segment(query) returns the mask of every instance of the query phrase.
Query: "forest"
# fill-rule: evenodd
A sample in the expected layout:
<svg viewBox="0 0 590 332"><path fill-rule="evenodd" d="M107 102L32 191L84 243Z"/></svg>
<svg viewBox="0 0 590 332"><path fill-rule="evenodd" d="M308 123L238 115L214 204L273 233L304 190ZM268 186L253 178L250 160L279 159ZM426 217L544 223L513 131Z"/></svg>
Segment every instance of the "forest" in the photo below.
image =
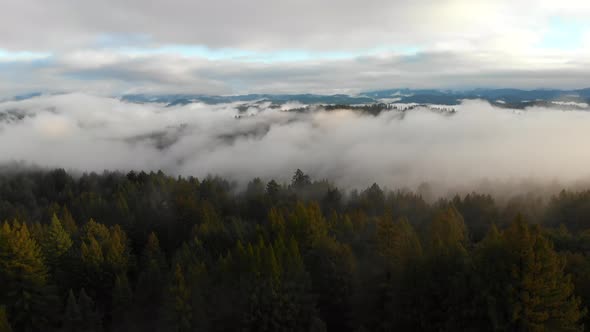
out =
<svg viewBox="0 0 590 332"><path fill-rule="evenodd" d="M590 320L586 310L590 303L590 191L563 191L547 199L529 193L499 200L487 194L473 193L430 201L409 190L387 190L375 183L364 190L344 190L325 180L315 180L298 169L289 183L252 179L244 188L220 177L197 178L168 176L162 172L115 172L71 174L62 169L2 169L0 179L0 332L13 331L384 331L583 331Z"/></svg>

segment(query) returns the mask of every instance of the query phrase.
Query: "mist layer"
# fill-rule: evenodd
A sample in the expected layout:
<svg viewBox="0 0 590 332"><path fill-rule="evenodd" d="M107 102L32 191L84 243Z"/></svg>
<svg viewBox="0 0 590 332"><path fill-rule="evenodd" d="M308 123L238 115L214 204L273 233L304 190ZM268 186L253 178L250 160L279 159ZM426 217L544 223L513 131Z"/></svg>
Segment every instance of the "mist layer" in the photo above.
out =
<svg viewBox="0 0 590 332"><path fill-rule="evenodd" d="M255 177L287 181L294 170L300 168L315 178L327 179L343 187L365 187L374 182L394 188L403 187L415 188L424 182L436 183L440 188L467 188L483 183L504 183L518 181L539 181L549 183L575 183L590 178L590 151L585 144L590 141L590 112L567 111L544 108L531 108L521 111L494 107L485 102L469 100L456 107L454 113L434 112L426 108L418 108L407 112L385 111L376 116L346 110L326 111L320 108L313 108L306 112L293 112L288 109L301 105L284 105L278 108L263 104L248 108L242 103L211 105L197 103L173 107L152 103L140 104L124 102L118 99L80 94L64 94L0 103L0 163L20 161L47 167L60 167L75 171L132 170L162 170L171 174L198 176L219 175L243 183Z"/></svg>

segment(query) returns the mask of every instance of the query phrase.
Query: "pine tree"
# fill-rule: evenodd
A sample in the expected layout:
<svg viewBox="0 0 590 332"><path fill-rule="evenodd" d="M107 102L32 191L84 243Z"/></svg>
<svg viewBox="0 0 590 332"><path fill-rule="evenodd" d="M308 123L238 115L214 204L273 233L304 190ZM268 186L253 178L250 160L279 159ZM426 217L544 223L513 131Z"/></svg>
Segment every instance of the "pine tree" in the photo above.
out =
<svg viewBox="0 0 590 332"><path fill-rule="evenodd" d="M538 226L529 227L520 215L513 224L505 231L504 236L506 243L509 247L513 256L511 274L512 282L510 286L511 324L515 330L524 331L582 331L579 321L586 312L581 307L580 299L574 295L573 284L569 275L564 274L565 263L564 259L556 253L551 242L543 236Z"/></svg>
<svg viewBox="0 0 590 332"><path fill-rule="evenodd" d="M112 293L111 318L112 319L111 326L113 330L127 331L131 328L130 325L131 312L133 301L131 289L126 274L116 276Z"/></svg>
<svg viewBox="0 0 590 332"><path fill-rule="evenodd" d="M63 206L62 210L61 211L60 220L64 228L68 233L70 236L74 236L78 234L78 227L72 215L66 206Z"/></svg>
<svg viewBox="0 0 590 332"><path fill-rule="evenodd" d="M53 214L51 222L45 233L41 246L48 265L53 271L58 267L60 259L72 246L73 242L69 234L66 232L57 216Z"/></svg>
<svg viewBox="0 0 590 332"><path fill-rule="evenodd" d="M311 184L311 181L309 176L299 169L298 168L292 178L292 182L291 184L293 188L297 189L301 189L310 184Z"/></svg>
<svg viewBox="0 0 590 332"><path fill-rule="evenodd" d="M266 193L270 198L273 202L277 200L278 199L281 188L279 184L273 179L267 183L266 189Z"/></svg>
<svg viewBox="0 0 590 332"><path fill-rule="evenodd" d="M395 321L396 329L403 330L449 331L462 330L472 330L473 323L470 319L474 305L473 275L468 251L466 250L467 240L466 228L462 217L452 206L438 212L430 224L426 235L427 243L426 250L422 258L411 265L404 275L397 292L395 309L393 313L398 315Z"/></svg>
<svg viewBox="0 0 590 332"><path fill-rule="evenodd" d="M101 268L104 262L104 257L103 252L101 246L97 240L93 236L89 236L86 241L82 242L81 247L81 258L83 263L93 272L98 272Z"/></svg>
<svg viewBox="0 0 590 332"><path fill-rule="evenodd" d="M510 294L508 285L511 283L511 256L510 251L502 235L495 225L492 225L486 236L477 246L473 254L474 258L474 264L478 278L479 283L478 288L480 291L478 295L478 301L482 303L481 307L484 312L481 321L487 320L491 331L498 331L507 330L511 320L510 305Z"/></svg>
<svg viewBox="0 0 590 332"><path fill-rule="evenodd" d="M100 306L104 307L107 315L111 312L107 309L111 302L111 296L115 281L116 275L128 274L130 255L127 237L124 231L117 225L110 228L91 219L83 228L81 234L82 241L80 250L81 256L83 281L82 286L95 296L95 299Z"/></svg>
<svg viewBox="0 0 590 332"><path fill-rule="evenodd" d="M85 290L82 288L79 294L78 301L78 306L80 311L81 321L81 331L94 332L102 331L102 321L101 316L97 309L95 304L92 298L87 295Z"/></svg>
<svg viewBox="0 0 590 332"><path fill-rule="evenodd" d="M172 283L169 290L171 298L171 306L169 313L170 331L181 332L191 331L192 327L192 315L193 309L191 303L191 293L190 288L187 286L181 265L177 264L174 271Z"/></svg>
<svg viewBox="0 0 590 332"><path fill-rule="evenodd" d="M148 237L145 247L142 254L142 264L143 268L153 265L155 265L159 268L162 269L166 267L166 259L160 247L159 239L155 233L151 232Z"/></svg>
<svg viewBox="0 0 590 332"><path fill-rule="evenodd" d="M11 225L5 221L0 230L0 305L5 305L8 313L11 318L13 327L18 330L33 330L45 326L52 314L52 302L55 298L47 284L48 273L39 246L31 236L26 225L15 221Z"/></svg>
<svg viewBox="0 0 590 332"><path fill-rule="evenodd" d="M155 233L151 232L149 236L140 261L140 272L135 290L135 295L136 307L139 317L144 317L141 321L146 328L157 326L159 323L159 306L162 304L165 281L165 273L167 265L165 257L160 248L158 239Z"/></svg>
<svg viewBox="0 0 590 332"><path fill-rule="evenodd" d="M392 330L399 319L400 312L404 311L403 302L408 286L403 283L412 277L413 271L422 256L422 247L418 236L405 217L394 223L389 216L384 216L377 223L376 233L377 247L377 254L381 260L374 269L378 269L382 266L375 276L366 281L366 296L374 296L368 300L374 302L367 305L367 308L359 308L359 311L370 310L364 314L375 318L377 326L383 330Z"/></svg>
<svg viewBox="0 0 590 332"><path fill-rule="evenodd" d="M326 332L327 330L326 325L320 318L316 317L314 317L311 321L309 332Z"/></svg>
<svg viewBox="0 0 590 332"><path fill-rule="evenodd" d="M430 225L429 234L430 243L430 248L433 252L437 252L461 249L465 247L467 239L467 230L462 216L454 207L450 207L443 210L439 211Z"/></svg>
<svg viewBox="0 0 590 332"><path fill-rule="evenodd" d="M103 244L104 255L106 267L105 268L113 273L114 275L127 273L129 261L129 250L127 246L127 237L125 233L118 224L110 228L108 237Z"/></svg>
<svg viewBox="0 0 590 332"><path fill-rule="evenodd" d="M348 245L340 243L330 237L323 237L315 242L313 247L304 257L305 265L309 268L313 293L317 295L317 304L320 315L326 324L328 330L333 330L337 331L346 330L350 328L352 313L351 301L353 293L353 277L355 273L356 265L356 261L353 253L351 249Z"/></svg>
<svg viewBox="0 0 590 332"><path fill-rule="evenodd" d="M403 218L396 222L392 222L391 218L387 218L377 221L377 245L378 253L386 262L390 269L403 269L409 261L419 258L422 254L422 248L419 237L407 219Z"/></svg>
<svg viewBox="0 0 590 332"><path fill-rule="evenodd" d="M81 313L77 303L76 299L72 290L70 289L68 293L68 298L67 298L62 321L62 331L67 332L75 332L81 330L82 318Z"/></svg>
<svg viewBox="0 0 590 332"><path fill-rule="evenodd" d="M0 332L12 332L12 329L8 320L8 319L5 307L1 306L3 307L0 307Z"/></svg>
<svg viewBox="0 0 590 332"><path fill-rule="evenodd" d="M289 215L287 225L288 233L294 235L303 252L307 252L316 242L324 238L328 235L328 225L317 203L311 203L308 205L298 202L293 212Z"/></svg>

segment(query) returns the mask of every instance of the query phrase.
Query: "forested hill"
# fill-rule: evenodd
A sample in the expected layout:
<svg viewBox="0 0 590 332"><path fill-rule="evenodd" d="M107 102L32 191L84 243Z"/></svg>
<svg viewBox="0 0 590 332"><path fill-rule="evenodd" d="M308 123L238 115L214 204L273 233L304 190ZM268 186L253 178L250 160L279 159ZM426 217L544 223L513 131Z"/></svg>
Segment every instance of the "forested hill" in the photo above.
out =
<svg viewBox="0 0 590 332"><path fill-rule="evenodd" d="M589 320L585 309L590 303L590 192L563 192L546 202L532 196L515 197L500 205L490 196L476 193L429 203L413 192L383 190L377 183L362 191L345 193L328 182L314 181L298 169L289 185L253 179L243 191L222 178L183 178L143 172L90 174L74 177L62 170L30 171L4 171L0 176L0 246L0 331L582 331Z"/></svg>
<svg viewBox="0 0 590 332"><path fill-rule="evenodd" d="M384 103L452 105L458 105L465 99L476 99L485 100L496 106L514 108L524 108L536 105L550 107L568 106L586 110L590 101L590 88L573 90L542 89L536 90L526 90L505 88L501 89L442 90L438 89L393 89L369 91L353 95L341 94L328 95L308 94L256 94L225 96L194 94L153 95L137 94L122 95L121 99L129 102L142 103L156 103L165 104L169 106L184 105L196 102L208 104L217 104L241 102L268 102L278 105L290 102L296 102L305 105L315 104L332 105L350 105ZM14 99L33 97L39 94L32 94Z"/></svg>

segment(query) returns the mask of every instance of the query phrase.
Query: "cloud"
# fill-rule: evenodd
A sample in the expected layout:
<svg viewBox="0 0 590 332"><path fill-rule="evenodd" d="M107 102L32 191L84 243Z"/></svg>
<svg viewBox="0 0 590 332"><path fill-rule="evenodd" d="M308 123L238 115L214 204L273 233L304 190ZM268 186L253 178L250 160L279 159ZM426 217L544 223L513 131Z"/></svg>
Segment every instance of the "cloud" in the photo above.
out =
<svg viewBox="0 0 590 332"><path fill-rule="evenodd" d="M8 2L0 13L0 67L14 66L11 76L0 70L0 81L17 79L16 83L0 85L0 93L5 95L36 90L86 91L96 94L116 94L129 91L220 93L267 92L316 92L322 88L332 92L395 87L461 87L466 85L524 87L583 87L588 81L569 75L579 72L587 76L587 65L575 65L589 58L587 43L590 27L585 18L590 14L590 4L583 0L477 0L418 0L409 2L400 0L248 1L230 0L208 1L171 0L167 2L131 0L115 1L21 0Z"/></svg>
<svg viewBox="0 0 590 332"><path fill-rule="evenodd" d="M427 46L450 44L480 48L485 43L489 47L501 47L509 44L515 47L525 47L531 43L530 36L538 34L555 15L567 19L586 18L590 8L587 1L579 0L522 0L518 1L502 0L418 0L410 2L398 0L339 0L280 2L269 0L244 1L234 0L204 1L172 0L164 2L159 1L123 0L85 1L55 0L50 2L39 0L22 0L8 3L0 15L0 39L4 47L11 49L54 51L85 47L118 47L122 45L148 46L177 44L200 45L212 48L235 48L253 50L288 49L341 50L354 50L393 45Z"/></svg>
<svg viewBox="0 0 590 332"><path fill-rule="evenodd" d="M275 93L355 93L363 91L393 87L426 88L438 88L509 87L530 89L541 88L579 88L587 86L590 73L587 58L566 58L556 55L539 58L524 56L520 57L502 53L479 53L475 55L453 52L424 52L406 55L394 54L375 55L342 59L329 59L288 62L254 62L226 59L213 60L172 54L140 55L129 55L116 52L95 50L75 52L40 60L0 63L0 95L7 96L34 91L49 92L83 92L102 95L118 95L128 93L181 93L214 94Z"/></svg>
<svg viewBox="0 0 590 332"><path fill-rule="evenodd" d="M401 113L396 111L384 112L375 117L347 111L332 111L288 112L269 108L267 104L252 107L247 111L251 116L236 117L240 103L218 105L190 104L185 106L167 107L157 104L136 104L123 102L117 99L80 94L65 94L0 103L0 162L25 161L39 165L84 171L121 170L163 170L169 173L203 177L209 174L223 175L242 183L254 177L271 178L287 181L294 169L301 168L316 178L329 179L344 187L365 187L375 182L394 188L406 187L415 188L424 181L433 182L443 191L453 188L472 188L484 179L496 184L527 179L549 183L553 181L568 184L590 179L590 154L581 143L590 140L590 113L581 111L560 111L536 107L525 111L498 109L479 101L466 101L458 107L455 115L444 115L424 109Z"/></svg>

